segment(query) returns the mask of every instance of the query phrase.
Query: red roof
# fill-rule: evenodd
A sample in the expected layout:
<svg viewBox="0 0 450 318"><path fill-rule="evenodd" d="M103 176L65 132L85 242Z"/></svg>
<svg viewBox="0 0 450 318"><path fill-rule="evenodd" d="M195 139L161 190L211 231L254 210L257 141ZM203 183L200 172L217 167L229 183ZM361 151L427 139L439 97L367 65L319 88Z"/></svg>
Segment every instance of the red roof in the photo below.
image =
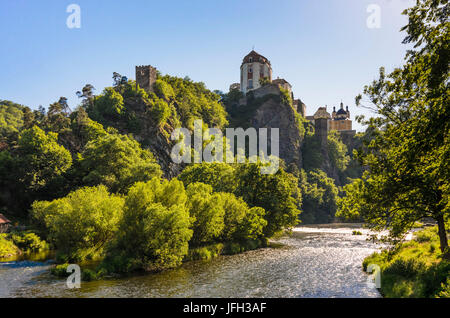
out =
<svg viewBox="0 0 450 318"><path fill-rule="evenodd" d="M253 50L250 53L244 57L242 64L254 62L257 62L266 63L270 65L270 61L266 58ZM250 59L251 57L251 61Z"/></svg>
<svg viewBox="0 0 450 318"><path fill-rule="evenodd" d="M0 224L6 224L11 223L4 215L0 214Z"/></svg>

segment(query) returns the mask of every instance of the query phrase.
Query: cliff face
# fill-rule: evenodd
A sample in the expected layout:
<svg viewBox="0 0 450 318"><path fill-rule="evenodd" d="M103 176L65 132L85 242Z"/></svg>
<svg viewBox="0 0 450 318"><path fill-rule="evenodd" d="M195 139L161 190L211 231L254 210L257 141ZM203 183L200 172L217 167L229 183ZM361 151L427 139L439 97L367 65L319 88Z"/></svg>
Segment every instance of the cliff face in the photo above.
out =
<svg viewBox="0 0 450 318"><path fill-rule="evenodd" d="M177 176L183 170L183 165L174 163L170 156L173 143L170 139L170 136L174 129L175 125L170 119L163 126L158 126L152 118L147 105L138 99L132 99L130 98L126 100L126 107L132 116L134 121L138 127L130 127L130 125L123 121L114 121L114 126L120 133L125 134L132 133L134 138L141 144L143 148L148 149L152 152L161 168L166 178L170 179Z"/></svg>
<svg viewBox="0 0 450 318"><path fill-rule="evenodd" d="M335 180L336 185L340 186L341 184L340 178L339 176L338 169L331 164L331 161L327 143L323 144L321 142L320 148L321 154L323 159L322 160L320 167L320 169L324 171L327 175L329 177Z"/></svg>
<svg viewBox="0 0 450 318"><path fill-rule="evenodd" d="M291 106L283 104L273 99L268 99L256 110L250 120L251 126L257 128L279 128L279 152L280 158L284 160L287 165L293 163L299 167L302 167L302 161L301 146L303 137L300 133L299 129L295 123L295 111Z"/></svg>
<svg viewBox="0 0 450 318"><path fill-rule="evenodd" d="M252 94L240 100L234 115L235 119L230 121L234 128L243 127L253 127L257 129L262 128L279 128L279 157L283 159L287 166L294 164L301 169L302 165L302 158L301 147L303 140L303 133L297 122L299 114L291 105L283 102L281 97L282 93L277 85L268 85L252 91ZM267 143L270 144L270 137Z"/></svg>
<svg viewBox="0 0 450 318"><path fill-rule="evenodd" d="M305 136L305 118L296 110L296 105L304 106L300 103L294 103L290 100L288 92L283 90L277 85L272 84L256 89L242 98L234 105L227 107L231 116L230 124L235 128L240 127L245 128L249 127L260 128L279 128L279 157L284 160L287 167L293 163L299 169L311 170L318 169L325 171L329 178L333 178L338 186L344 184L348 176L337 168L336 141L329 142L326 118L321 127L321 122L316 122L315 132L313 136ZM354 141L353 134L344 134L339 137L348 148L349 154L354 147Z"/></svg>

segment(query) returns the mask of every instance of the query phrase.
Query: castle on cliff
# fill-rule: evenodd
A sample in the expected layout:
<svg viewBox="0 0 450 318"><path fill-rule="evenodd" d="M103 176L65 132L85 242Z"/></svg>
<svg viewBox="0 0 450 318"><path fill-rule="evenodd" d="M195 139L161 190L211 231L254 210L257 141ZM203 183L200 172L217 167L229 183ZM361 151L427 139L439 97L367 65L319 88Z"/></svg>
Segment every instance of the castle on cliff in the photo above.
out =
<svg viewBox="0 0 450 318"><path fill-rule="evenodd" d="M345 111L342 101L338 112L334 106L332 114L328 113L327 106L323 107L319 107L313 116L306 116L306 105L299 99L295 99L292 91L292 87L289 82L284 79L272 79L272 67L270 61L266 58L253 50L244 57L240 69L240 83L235 83L230 86L230 90L239 90L245 95L252 90L255 97L260 97L266 94L271 93L269 89L263 89L264 84L270 83L275 84L284 89L289 91L292 97L294 109L303 116L314 124L317 133L325 135L329 130L336 130L340 132L344 139L351 137L357 132L352 129L352 120L350 120L350 113L347 105Z"/></svg>
<svg viewBox="0 0 450 318"><path fill-rule="evenodd" d="M347 105L345 111L342 101L338 112L334 106L331 115L327 110L327 106L323 107L319 107L313 116L306 116L306 105L299 99L295 99L290 83L284 79L272 79L272 67L270 61L266 58L253 50L244 57L240 69L240 83L235 83L230 86L230 91L235 90L240 90L245 95L251 91L256 98L271 94L280 94L280 87L288 91L292 98L294 109L305 118L314 124L316 134L325 141L329 130L335 130L341 133L344 143L355 135L356 131L352 129L352 120L350 120L350 113ZM136 81L139 86L149 92L153 92L153 85L156 81L157 75L157 69L149 65L144 66L136 66Z"/></svg>

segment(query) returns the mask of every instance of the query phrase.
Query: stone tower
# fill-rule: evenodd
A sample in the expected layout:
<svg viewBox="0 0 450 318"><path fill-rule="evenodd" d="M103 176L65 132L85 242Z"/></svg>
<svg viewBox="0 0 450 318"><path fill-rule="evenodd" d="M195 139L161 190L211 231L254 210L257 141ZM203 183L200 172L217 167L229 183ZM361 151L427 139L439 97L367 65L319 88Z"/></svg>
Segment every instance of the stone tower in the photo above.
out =
<svg viewBox="0 0 450 318"><path fill-rule="evenodd" d="M325 107L319 107L317 111L314 115L314 119L315 133L316 137L318 138L322 145L327 145L327 139L329 127L329 122L331 118L330 114L327 111L326 105Z"/></svg>
<svg viewBox="0 0 450 318"><path fill-rule="evenodd" d="M156 81L157 69L149 65L144 65L146 66L136 66L136 82L140 87L148 92L153 92L153 85Z"/></svg>
<svg viewBox="0 0 450 318"><path fill-rule="evenodd" d="M252 50L249 54L245 56L241 65L240 74L241 72L240 81L240 87L241 91L245 94L249 91L259 88L261 86L259 80L265 77L272 81L272 70L271 65L269 60L263 56Z"/></svg>

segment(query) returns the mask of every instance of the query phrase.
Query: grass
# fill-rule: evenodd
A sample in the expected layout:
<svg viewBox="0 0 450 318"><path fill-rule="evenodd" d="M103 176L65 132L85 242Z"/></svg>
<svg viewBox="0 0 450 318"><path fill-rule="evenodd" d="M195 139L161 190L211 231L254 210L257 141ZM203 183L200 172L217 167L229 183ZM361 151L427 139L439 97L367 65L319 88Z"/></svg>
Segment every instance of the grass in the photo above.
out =
<svg viewBox="0 0 450 318"><path fill-rule="evenodd" d="M380 291L385 297L392 298L417 298L440 297L449 297L450 293L450 262L442 258L442 254L439 247L439 238L437 234L437 227L430 227L416 233L413 240L403 244L397 248L391 251L385 250L380 253L375 253L366 258L363 263L363 269L366 271L369 264L375 264L379 266L381 271L381 286Z"/></svg>

